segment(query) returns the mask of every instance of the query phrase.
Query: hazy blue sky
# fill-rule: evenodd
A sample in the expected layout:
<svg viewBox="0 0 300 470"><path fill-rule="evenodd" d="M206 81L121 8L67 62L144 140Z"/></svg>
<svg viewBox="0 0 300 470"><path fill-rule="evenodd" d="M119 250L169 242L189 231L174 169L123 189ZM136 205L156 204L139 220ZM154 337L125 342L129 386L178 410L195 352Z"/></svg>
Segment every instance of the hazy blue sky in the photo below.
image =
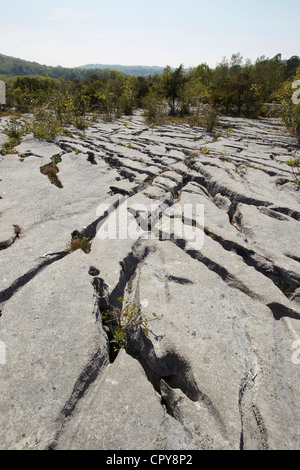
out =
<svg viewBox="0 0 300 470"><path fill-rule="evenodd" d="M70 67L91 63L135 65L170 65L176 67L182 63L186 68L205 63L213 67L225 57L230 58L233 53L240 52L245 59L250 58L253 62L258 57L264 55L271 58L279 52L286 59L294 55L300 55L300 0L157 0L71 0L67 1L61 0L42 1L38 0L7 0L0 3L0 53L49 65L59 65Z"/></svg>

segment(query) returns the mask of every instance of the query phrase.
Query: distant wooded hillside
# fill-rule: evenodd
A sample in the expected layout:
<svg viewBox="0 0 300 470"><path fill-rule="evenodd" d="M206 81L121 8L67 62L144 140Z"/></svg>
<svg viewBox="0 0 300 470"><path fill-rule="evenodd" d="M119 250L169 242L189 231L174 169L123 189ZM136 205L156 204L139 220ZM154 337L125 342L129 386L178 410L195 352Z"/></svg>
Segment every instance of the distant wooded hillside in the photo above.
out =
<svg viewBox="0 0 300 470"><path fill-rule="evenodd" d="M125 75L132 76L132 75L139 76L146 76L156 74L160 74L164 71L164 67L154 66L132 65L123 65L115 64L111 65L107 64L89 64L78 67L81 69L89 70L91 69L96 70L94 69L109 70L116 70L121 72Z"/></svg>
<svg viewBox="0 0 300 470"><path fill-rule="evenodd" d="M94 74L109 75L109 70L117 70L127 75L145 76L163 72L163 67L149 66L132 66L112 65L90 64L74 68L67 68L60 66L49 66L40 64L36 62L32 62L0 54L0 75L9 77L16 76L26 76L47 75L52 78L58 78L62 77L70 79L85 79Z"/></svg>

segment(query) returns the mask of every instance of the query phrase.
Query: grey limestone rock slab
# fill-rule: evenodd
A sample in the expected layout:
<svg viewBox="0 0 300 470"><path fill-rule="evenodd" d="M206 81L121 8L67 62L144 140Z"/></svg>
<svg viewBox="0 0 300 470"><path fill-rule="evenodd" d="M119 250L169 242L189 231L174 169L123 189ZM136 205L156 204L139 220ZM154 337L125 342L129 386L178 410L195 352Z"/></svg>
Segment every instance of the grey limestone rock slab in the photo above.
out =
<svg viewBox="0 0 300 470"><path fill-rule="evenodd" d="M105 365L109 364L108 355L107 338L93 316L94 303L93 290L88 273L88 257L80 250L50 266L29 282L7 302L1 320L1 339L6 345L6 363L0 368L1 382L1 416L5 418L1 424L1 449L46 449L60 429L60 423L71 411L88 385Z"/></svg>
<svg viewBox="0 0 300 470"><path fill-rule="evenodd" d="M71 127L72 135L58 136L53 143L42 142L28 135L17 148L17 154L0 155L0 449L108 449L201 450L212 449L299 450L300 415L299 330L299 258L300 191L286 162L299 149L278 120L268 119L251 120L223 118L215 136L196 126L164 124L153 129L145 124L141 112L129 118L122 118L110 123L94 121L84 134ZM141 307L144 318L150 318L148 336L138 327L130 331L126 349L114 353L111 342L111 331L102 320L102 314L120 305L120 297ZM60 187L55 186L39 169L56 155ZM71 234L76 231L91 243L90 252L70 251ZM3 118L0 123L0 142L7 140L3 130L10 118ZM22 229L17 238L13 228L17 223Z"/></svg>
<svg viewBox="0 0 300 470"><path fill-rule="evenodd" d="M108 366L102 375L89 390L84 401L80 405L69 422L67 423L55 449L86 450L135 450L168 449L176 448L187 449L191 448L191 439L188 432L167 414L160 402L161 398L149 382L141 365L122 350L113 364Z"/></svg>

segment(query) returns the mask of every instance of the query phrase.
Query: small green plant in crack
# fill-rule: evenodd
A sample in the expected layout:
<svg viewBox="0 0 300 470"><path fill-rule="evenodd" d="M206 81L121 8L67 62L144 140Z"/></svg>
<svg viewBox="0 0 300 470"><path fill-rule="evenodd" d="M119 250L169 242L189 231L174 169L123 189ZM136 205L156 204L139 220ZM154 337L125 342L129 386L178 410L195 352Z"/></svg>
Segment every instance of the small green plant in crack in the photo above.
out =
<svg viewBox="0 0 300 470"><path fill-rule="evenodd" d="M152 185L156 177L156 175L150 175L147 179L147 180L150 185Z"/></svg>
<svg viewBox="0 0 300 470"><path fill-rule="evenodd" d="M140 306L131 302L124 305L124 299L120 296L117 300L121 306L108 312L102 313L102 318L105 325L109 327L112 339L110 341L113 345L114 351L117 352L122 348L127 349L128 335L133 329L140 328L146 336L149 334L149 328L148 326L149 322L162 319L163 315L158 316L156 313L152 313L151 318L144 317Z"/></svg>
<svg viewBox="0 0 300 470"><path fill-rule="evenodd" d="M284 162L292 168L292 172L295 184L300 185L300 157L298 156L292 155L292 158Z"/></svg>
<svg viewBox="0 0 300 470"><path fill-rule="evenodd" d="M23 154L19 154L19 160L20 162L24 162L25 158L26 158L29 156L25 153L21 153Z"/></svg>
<svg viewBox="0 0 300 470"><path fill-rule="evenodd" d="M213 130L212 133L214 138L214 142L216 142L221 136L221 132L219 131Z"/></svg>
<svg viewBox="0 0 300 470"><path fill-rule="evenodd" d="M232 131L232 128L229 128L225 130L222 134L222 136L224 136L228 138L230 135Z"/></svg>
<svg viewBox="0 0 300 470"><path fill-rule="evenodd" d="M206 154L204 155L209 154L210 154L210 150L206 145L201 151L201 153Z"/></svg>
<svg viewBox="0 0 300 470"><path fill-rule="evenodd" d="M58 187L61 187L58 182L59 181L57 177L58 170L57 167L51 164L46 164L40 168L40 172L48 177L51 183Z"/></svg>

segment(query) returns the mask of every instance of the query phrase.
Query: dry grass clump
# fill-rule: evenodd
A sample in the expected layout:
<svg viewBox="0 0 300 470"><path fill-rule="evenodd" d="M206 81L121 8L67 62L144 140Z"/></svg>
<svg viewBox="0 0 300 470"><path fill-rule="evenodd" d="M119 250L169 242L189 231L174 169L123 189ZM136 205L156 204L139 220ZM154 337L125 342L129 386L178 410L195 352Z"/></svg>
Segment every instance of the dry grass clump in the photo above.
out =
<svg viewBox="0 0 300 470"><path fill-rule="evenodd" d="M69 253L71 253L79 249L80 249L86 253L86 254L90 253L91 249L91 242L89 238L85 237L78 236L74 236L71 241L69 249Z"/></svg>
<svg viewBox="0 0 300 470"><path fill-rule="evenodd" d="M22 229L19 225L15 224L13 224L14 228L14 232L16 236L16 238L19 238L20 232L21 234Z"/></svg>

